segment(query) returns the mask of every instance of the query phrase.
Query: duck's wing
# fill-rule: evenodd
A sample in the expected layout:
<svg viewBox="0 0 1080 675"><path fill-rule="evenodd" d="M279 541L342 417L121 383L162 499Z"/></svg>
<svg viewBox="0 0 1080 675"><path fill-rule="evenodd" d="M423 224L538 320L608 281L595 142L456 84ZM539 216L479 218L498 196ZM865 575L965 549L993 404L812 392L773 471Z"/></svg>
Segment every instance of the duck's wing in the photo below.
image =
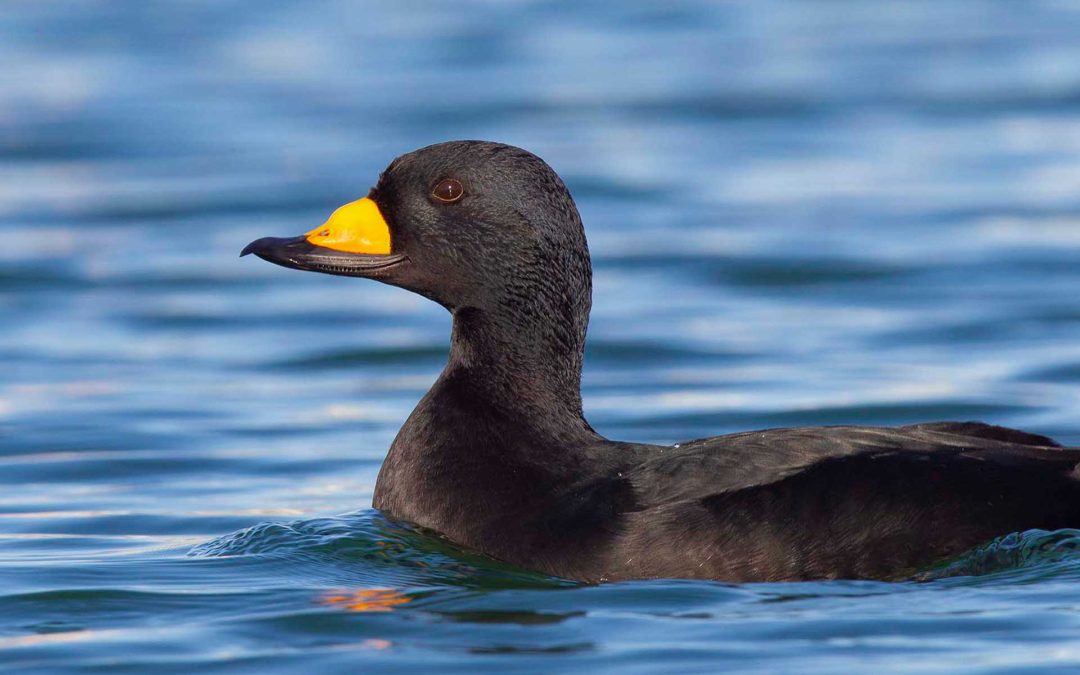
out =
<svg viewBox="0 0 1080 675"><path fill-rule="evenodd" d="M763 430L697 440L675 446L657 448L627 476L634 486L638 503L645 508L680 501L702 499L774 483L825 465L843 470L843 459L893 458L876 465L895 469L916 461L960 467L978 461L1001 467L1014 467L1049 475L1070 475L1080 462L1080 449L1063 448L1047 437L1006 428L970 422L941 422L893 428L863 427L824 427Z"/></svg>
<svg viewBox="0 0 1080 675"><path fill-rule="evenodd" d="M953 422L949 421L917 424L900 428L915 430L934 431L973 438L979 438L1029 446L1052 447L1062 447L1058 442L1046 436L1009 428L971 421L963 422Z"/></svg>
<svg viewBox="0 0 1080 675"><path fill-rule="evenodd" d="M698 440L676 447L656 448L629 473L636 510L627 513L618 555L609 577L681 576L749 581L833 578L902 578L927 565L1006 533L1035 528L1080 527L1080 481L1077 477L1080 449L1042 445L1042 437L983 425L942 423L899 428L835 427L766 430ZM1038 445L1013 442L1002 438L1041 439ZM648 550L651 556L633 555Z"/></svg>

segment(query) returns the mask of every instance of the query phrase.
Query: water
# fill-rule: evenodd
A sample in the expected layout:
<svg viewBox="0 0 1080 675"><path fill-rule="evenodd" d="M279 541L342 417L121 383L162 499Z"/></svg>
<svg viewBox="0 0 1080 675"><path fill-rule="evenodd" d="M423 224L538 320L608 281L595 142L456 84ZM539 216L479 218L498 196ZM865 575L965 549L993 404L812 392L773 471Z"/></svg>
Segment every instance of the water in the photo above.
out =
<svg viewBox="0 0 1080 675"><path fill-rule="evenodd" d="M1080 532L1030 533L1004 538L908 583L836 582L746 585L661 580L583 587L494 564L387 521L368 509L378 466L395 432L442 366L450 322L442 310L406 292L369 282L294 272L235 255L248 240L309 230L338 205L363 195L392 156L433 141L472 137L516 143L542 154L567 179L586 221L597 273L585 382L586 413L598 431L615 438L663 443L764 426L983 418L1080 443L1080 7L1074 2L622 2L273 2L271 3L11 2L0 5L0 643L0 665L28 670L324 672L360 670L574 671L992 671L1080 667Z"/></svg>

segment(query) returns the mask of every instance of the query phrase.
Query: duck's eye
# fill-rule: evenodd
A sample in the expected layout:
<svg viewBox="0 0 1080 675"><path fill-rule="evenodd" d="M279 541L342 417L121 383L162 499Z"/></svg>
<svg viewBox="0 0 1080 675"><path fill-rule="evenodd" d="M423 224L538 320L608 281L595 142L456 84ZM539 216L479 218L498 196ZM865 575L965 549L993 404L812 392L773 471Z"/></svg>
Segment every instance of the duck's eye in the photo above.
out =
<svg viewBox="0 0 1080 675"><path fill-rule="evenodd" d="M450 203L455 202L462 198L464 194L464 188L460 181L450 178L440 181L433 190L432 195L435 199L445 203Z"/></svg>

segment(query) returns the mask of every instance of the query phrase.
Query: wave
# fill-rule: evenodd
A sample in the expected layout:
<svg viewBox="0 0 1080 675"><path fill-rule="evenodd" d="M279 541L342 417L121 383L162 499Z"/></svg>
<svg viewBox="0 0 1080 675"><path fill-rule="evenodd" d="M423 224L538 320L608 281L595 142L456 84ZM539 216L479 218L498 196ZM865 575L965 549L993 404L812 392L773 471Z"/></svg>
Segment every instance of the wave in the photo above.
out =
<svg viewBox="0 0 1080 675"><path fill-rule="evenodd" d="M192 557L215 558L245 556L270 557L342 567L362 566L366 576L373 575L385 581L392 580L399 585L452 585L467 588L537 588L576 586L573 582L519 569L459 548L438 534L388 519L375 509L368 509L338 516L300 520L284 523L264 523L196 545L187 554Z"/></svg>
<svg viewBox="0 0 1080 675"><path fill-rule="evenodd" d="M920 581L962 576L985 576L1011 572L1030 570L1048 571L1052 565L1054 572L1063 572L1074 568L1080 572L1080 529L1062 529L1052 531L1034 529L1000 536L990 542L937 565L917 576Z"/></svg>

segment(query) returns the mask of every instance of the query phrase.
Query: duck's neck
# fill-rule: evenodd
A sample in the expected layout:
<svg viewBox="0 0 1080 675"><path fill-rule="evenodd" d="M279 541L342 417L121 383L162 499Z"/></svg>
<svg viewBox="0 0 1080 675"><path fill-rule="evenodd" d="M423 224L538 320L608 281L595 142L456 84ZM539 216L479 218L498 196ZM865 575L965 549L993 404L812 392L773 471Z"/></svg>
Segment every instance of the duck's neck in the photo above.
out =
<svg viewBox="0 0 1080 675"><path fill-rule="evenodd" d="M445 370L400 430L380 470L373 499L374 506L392 516L442 532L457 543L492 553L495 540L506 540L507 518L525 528L531 521L524 516L549 513L549 501L569 485L592 479L596 469L589 457L589 449L602 440L582 417L580 383L584 326L573 335L548 332L515 315L513 325L476 310L455 311L451 351Z"/></svg>
<svg viewBox="0 0 1080 675"><path fill-rule="evenodd" d="M523 427L560 436L591 430L583 417L580 387L585 334L585 321L558 321L562 317L518 312L509 320L506 315L473 308L455 310L450 354L443 378L464 379L485 403L515 417Z"/></svg>

